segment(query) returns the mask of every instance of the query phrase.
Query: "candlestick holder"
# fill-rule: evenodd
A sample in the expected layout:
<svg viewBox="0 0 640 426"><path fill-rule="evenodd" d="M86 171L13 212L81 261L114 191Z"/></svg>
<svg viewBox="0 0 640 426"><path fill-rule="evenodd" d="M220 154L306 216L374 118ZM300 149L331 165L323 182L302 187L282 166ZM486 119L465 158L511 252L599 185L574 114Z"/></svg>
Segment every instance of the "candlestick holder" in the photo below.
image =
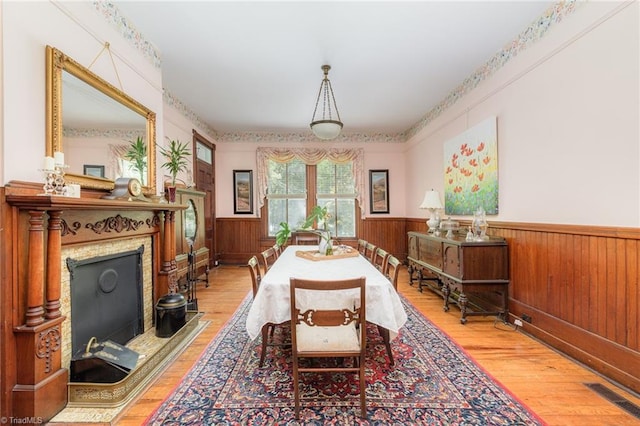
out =
<svg viewBox="0 0 640 426"><path fill-rule="evenodd" d="M54 191L56 195L66 195L66 184L64 179L65 169L69 167L66 165L56 165L55 169L56 169L55 177L54 182Z"/></svg>
<svg viewBox="0 0 640 426"><path fill-rule="evenodd" d="M64 178L64 170L69 166L63 165L56 165L54 169L39 169L43 173L45 177L45 182L43 186L44 194L42 195L66 195L66 184Z"/></svg>
<svg viewBox="0 0 640 426"><path fill-rule="evenodd" d="M38 169L43 173L45 178L45 182L43 186L44 194L42 195L52 195L55 191L56 174L56 170L44 169Z"/></svg>

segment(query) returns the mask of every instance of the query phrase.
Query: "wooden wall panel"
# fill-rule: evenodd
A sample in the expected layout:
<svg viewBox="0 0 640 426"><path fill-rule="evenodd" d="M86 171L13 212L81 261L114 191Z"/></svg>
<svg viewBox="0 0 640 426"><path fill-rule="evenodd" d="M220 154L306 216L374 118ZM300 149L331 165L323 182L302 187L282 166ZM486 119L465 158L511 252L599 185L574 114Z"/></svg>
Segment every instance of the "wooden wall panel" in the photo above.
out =
<svg viewBox="0 0 640 426"><path fill-rule="evenodd" d="M640 239L640 230L635 228L619 228L490 222L490 234L503 236L509 242L511 270L510 301L511 316L519 317L524 313L532 317L531 325L526 323L523 329L637 392L640 388L637 366L640 362L638 281L639 269L638 246Z"/></svg>
<svg viewBox="0 0 640 426"><path fill-rule="evenodd" d="M216 218L217 238L216 246L218 251L217 255L217 259L220 263L229 264L246 264L251 256L259 254L262 251L261 246L261 222L259 218Z"/></svg>
<svg viewBox="0 0 640 426"><path fill-rule="evenodd" d="M263 227L259 218L217 218L218 237L217 244L219 262L225 264L245 264L250 257L275 244L275 238L267 238L264 234ZM406 259L406 252L407 248L405 222L405 218L368 218L364 220L357 226L358 238L363 238L385 249L402 260ZM358 239L348 240L341 240L341 242L355 247Z"/></svg>

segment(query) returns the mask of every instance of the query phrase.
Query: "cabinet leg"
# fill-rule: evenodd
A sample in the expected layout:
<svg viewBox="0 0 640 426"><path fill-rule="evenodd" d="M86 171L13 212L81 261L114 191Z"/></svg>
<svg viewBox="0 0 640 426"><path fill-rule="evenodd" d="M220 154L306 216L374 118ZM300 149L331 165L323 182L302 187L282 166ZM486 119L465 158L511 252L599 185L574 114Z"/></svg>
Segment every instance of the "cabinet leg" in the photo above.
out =
<svg viewBox="0 0 640 426"><path fill-rule="evenodd" d="M461 311L461 318L460 320L461 324L465 324L467 321L466 316L467 306L468 300L464 292L460 292L458 300L458 303L460 307Z"/></svg>
<svg viewBox="0 0 640 426"><path fill-rule="evenodd" d="M423 284L422 283L423 279L423 275L421 270L418 270L418 289L421 293L422 292L422 288Z"/></svg>
<svg viewBox="0 0 640 426"><path fill-rule="evenodd" d="M443 283L441 287L444 301L443 310L446 312L450 311L449 310L449 300L450 290L449 286L445 283Z"/></svg>
<svg viewBox="0 0 640 426"><path fill-rule="evenodd" d="M413 286L413 282L414 278L413 275L414 271L412 266L410 263L408 266L409 281L409 285L412 286Z"/></svg>

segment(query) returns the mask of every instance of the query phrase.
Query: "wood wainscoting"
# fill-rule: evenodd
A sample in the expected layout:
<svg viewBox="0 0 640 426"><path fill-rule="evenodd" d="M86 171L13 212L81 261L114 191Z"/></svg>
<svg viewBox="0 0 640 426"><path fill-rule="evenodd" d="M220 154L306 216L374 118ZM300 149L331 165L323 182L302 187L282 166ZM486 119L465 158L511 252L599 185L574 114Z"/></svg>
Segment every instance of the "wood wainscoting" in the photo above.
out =
<svg viewBox="0 0 640 426"><path fill-rule="evenodd" d="M505 238L509 246L510 269L509 308L511 318L527 318L531 322L523 321L524 331L608 377L636 392L640 392L640 279L640 229L546 224L490 222L489 234ZM417 220L407 219L407 230L426 232L426 224Z"/></svg>
<svg viewBox="0 0 640 426"><path fill-rule="evenodd" d="M257 254L275 244L275 238L267 238L260 218L237 218L217 218L216 224L218 237L217 242L218 251L216 258L222 264L246 264L250 257ZM367 218L357 223L357 238L347 239L339 239L340 243L356 247L358 238L364 239L386 250L401 259L406 259L407 241L405 218Z"/></svg>

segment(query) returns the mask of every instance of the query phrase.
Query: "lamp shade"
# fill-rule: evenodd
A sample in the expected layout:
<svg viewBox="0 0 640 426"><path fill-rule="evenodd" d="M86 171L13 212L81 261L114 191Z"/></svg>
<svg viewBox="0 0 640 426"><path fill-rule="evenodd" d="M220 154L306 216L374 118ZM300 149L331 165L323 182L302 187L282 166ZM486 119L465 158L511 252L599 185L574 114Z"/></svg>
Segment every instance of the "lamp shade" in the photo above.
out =
<svg viewBox="0 0 640 426"><path fill-rule="evenodd" d="M320 139L327 140L335 139L340 133L343 126L341 122L333 120L319 120L311 123L310 126L315 136Z"/></svg>
<svg viewBox="0 0 640 426"><path fill-rule="evenodd" d="M424 209L439 209L444 208L440 200L440 197L438 192L432 189L427 191L426 192L423 200L419 208Z"/></svg>

